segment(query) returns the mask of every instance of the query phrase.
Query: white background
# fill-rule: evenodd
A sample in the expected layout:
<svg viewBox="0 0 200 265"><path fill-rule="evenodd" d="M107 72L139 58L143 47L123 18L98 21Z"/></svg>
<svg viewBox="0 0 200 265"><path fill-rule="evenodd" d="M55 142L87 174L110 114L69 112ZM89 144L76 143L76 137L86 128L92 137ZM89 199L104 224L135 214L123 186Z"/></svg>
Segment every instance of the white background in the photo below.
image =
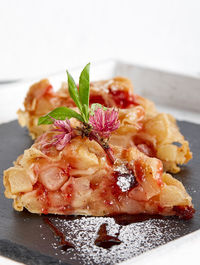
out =
<svg viewBox="0 0 200 265"><path fill-rule="evenodd" d="M90 61L96 61L108 58L116 58L153 67L188 73L200 73L200 0L194 0L82 0L57 0L52 1L48 0L0 0L0 80L29 77L43 77L56 72L63 71L67 68L84 64Z"/></svg>

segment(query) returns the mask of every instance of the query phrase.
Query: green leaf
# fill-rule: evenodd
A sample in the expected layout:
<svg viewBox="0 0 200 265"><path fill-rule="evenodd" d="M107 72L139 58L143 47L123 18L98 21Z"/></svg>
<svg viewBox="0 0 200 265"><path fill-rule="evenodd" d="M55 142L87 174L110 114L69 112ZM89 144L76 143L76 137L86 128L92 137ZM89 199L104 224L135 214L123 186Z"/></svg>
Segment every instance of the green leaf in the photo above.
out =
<svg viewBox="0 0 200 265"><path fill-rule="evenodd" d="M82 113L82 106L80 101L79 96L78 90L76 84L74 80L68 71L67 70L68 82L68 89L71 97L74 101L76 105Z"/></svg>
<svg viewBox="0 0 200 265"><path fill-rule="evenodd" d="M67 118L69 119L71 118L75 118L81 121L82 122L84 122L84 120L80 114L73 110L66 107L59 107L55 109L47 114L47 115L40 117L38 121L38 125L45 124L51 124L53 123L53 119L52 121L51 117L55 119L64 120Z"/></svg>
<svg viewBox="0 0 200 265"><path fill-rule="evenodd" d="M109 109L99 103L95 103L91 105L90 111L90 115L94 115L95 110L99 108L104 109L102 110L106 110Z"/></svg>
<svg viewBox="0 0 200 265"><path fill-rule="evenodd" d="M80 75L79 82L79 97L83 107L85 104L87 108L88 106L89 108L89 98L90 82L89 75L90 67L90 63L88 63L84 68Z"/></svg>
<svg viewBox="0 0 200 265"><path fill-rule="evenodd" d="M89 120L89 110L88 105L87 107L84 103L83 108L83 109L84 114L83 112L85 119L86 122L90 121Z"/></svg>

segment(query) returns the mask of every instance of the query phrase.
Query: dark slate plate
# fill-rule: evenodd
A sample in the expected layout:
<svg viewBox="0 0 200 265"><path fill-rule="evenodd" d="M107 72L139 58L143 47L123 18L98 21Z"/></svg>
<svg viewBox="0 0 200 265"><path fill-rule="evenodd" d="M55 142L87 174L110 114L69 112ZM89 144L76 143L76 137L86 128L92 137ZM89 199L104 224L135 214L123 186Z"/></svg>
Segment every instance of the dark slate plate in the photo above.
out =
<svg viewBox="0 0 200 265"><path fill-rule="evenodd" d="M59 243L59 239L44 221L44 216L39 216L26 211L20 212L13 211L11 200L4 198L4 189L1 175L0 202L0 254L25 263L33 265L54 264L113 264L130 258L161 245L190 233L200 228L199 202L200 200L200 155L199 157L200 143L199 139L200 131L200 125L186 122L178 122L181 130L190 143L194 158L187 166L183 167L181 173L175 176L181 180L193 198L193 202L196 209L196 213L193 219L186 221L180 220L174 217L142 216L121 216L116 219L99 217L76 217L48 216L49 220L65 235L67 240L74 244L76 248L71 248L63 250ZM19 154L23 153L24 149L28 148L32 142L26 130L19 127L17 120L6 124L0 125L0 172L10 167ZM94 244L99 228L103 223L107 223L107 230L110 235L117 236L123 243L115 245L108 249L99 247Z"/></svg>

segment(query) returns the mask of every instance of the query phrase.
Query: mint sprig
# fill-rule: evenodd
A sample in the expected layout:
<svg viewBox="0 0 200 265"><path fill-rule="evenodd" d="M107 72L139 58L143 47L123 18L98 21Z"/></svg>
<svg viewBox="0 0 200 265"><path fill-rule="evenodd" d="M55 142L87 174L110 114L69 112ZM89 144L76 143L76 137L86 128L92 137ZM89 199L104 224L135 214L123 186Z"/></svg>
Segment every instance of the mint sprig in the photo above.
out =
<svg viewBox="0 0 200 265"><path fill-rule="evenodd" d="M81 121L81 122L88 123L89 119L89 102L90 82L89 75L90 67L90 63L88 63L84 68L80 75L79 82L79 91L74 80L70 73L67 70L68 82L68 87L69 93L75 104L78 108L80 112L80 114L77 112L69 108L65 107L59 107L50 112L46 115L39 118L38 123L38 125L45 124L52 124L53 122L52 118L62 120L73 118L75 118Z"/></svg>
<svg viewBox="0 0 200 265"><path fill-rule="evenodd" d="M52 124L53 122L52 118L60 120L70 119L71 118L75 118L81 121L82 122L84 122L84 120L80 114L73 110L69 108L65 107L59 107L50 112L46 115L39 118L38 123L38 125L45 124Z"/></svg>
<svg viewBox="0 0 200 265"><path fill-rule="evenodd" d="M79 108L80 112L82 112L82 105L80 101L78 90L75 82L73 78L69 72L67 70L68 82L68 87L69 93L71 97L75 103L78 108Z"/></svg>
<svg viewBox="0 0 200 265"><path fill-rule="evenodd" d="M89 102L90 82L89 75L90 67L90 63L88 63L83 70L80 75L79 82L79 95L80 101L82 105L82 111L85 116L86 120L87 123L89 119Z"/></svg>
<svg viewBox="0 0 200 265"><path fill-rule="evenodd" d="M68 82L68 87L69 93L75 104L78 108L80 113L72 109L65 107L59 107L50 112L44 116L40 117L38 121L38 125L45 124L53 124L57 129L57 131L62 132L60 135L54 135L52 140L57 139L47 145L50 146L55 145L58 150L62 150L69 141L73 138L79 136L84 137L88 137L90 141L95 140L104 150L108 157L111 163L114 164L115 160L114 155L112 150L108 144L109 137L112 131L117 130L120 124L118 117L118 112L115 110L110 110L100 104L96 103L91 105L91 108L89 108L90 80L89 75L90 67L90 63L88 63L80 74L79 83L79 87L78 89L74 80L67 70ZM69 119L74 117L82 123L74 128L71 125ZM57 120L63 120L62 122Z"/></svg>

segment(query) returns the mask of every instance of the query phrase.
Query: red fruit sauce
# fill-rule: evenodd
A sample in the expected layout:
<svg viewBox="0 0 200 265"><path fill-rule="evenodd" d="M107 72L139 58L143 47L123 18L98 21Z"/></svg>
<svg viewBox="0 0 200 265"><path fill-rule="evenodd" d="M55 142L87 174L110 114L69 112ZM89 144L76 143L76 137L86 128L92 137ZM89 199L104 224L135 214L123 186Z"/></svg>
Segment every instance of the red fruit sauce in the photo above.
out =
<svg viewBox="0 0 200 265"><path fill-rule="evenodd" d="M139 160L135 160L134 165L134 169L136 177L141 181L144 181L145 175L145 170L140 160L138 159Z"/></svg>
<svg viewBox="0 0 200 265"><path fill-rule="evenodd" d="M124 109L135 106L139 105L136 100L135 96L130 94L128 91L120 90L115 90L109 89L109 94L111 94L115 102L117 107Z"/></svg>
<svg viewBox="0 0 200 265"><path fill-rule="evenodd" d="M75 248L73 244L65 239L65 235L51 222L49 218L45 217L43 219L44 221L51 229L55 234L56 236L60 238L60 242L61 248L64 252L65 251L69 248Z"/></svg>
<svg viewBox="0 0 200 265"><path fill-rule="evenodd" d="M176 215L180 217L182 219L183 219L187 220L192 218L195 212L195 209L191 206L174 206L173 209L174 212L175 210Z"/></svg>
<svg viewBox="0 0 200 265"><path fill-rule="evenodd" d="M102 105L107 107L109 106L106 106L105 101L101 95L91 95L90 98L90 102L89 100L90 104L98 103Z"/></svg>
<svg viewBox="0 0 200 265"><path fill-rule="evenodd" d="M111 236L107 234L107 230L106 228L107 224L105 223L103 223L100 227L98 232L98 236L95 241L95 245L97 245L99 247L106 248L106 249L110 248L115 245L119 245L121 242L118 238L118 233L117 236Z"/></svg>
<svg viewBox="0 0 200 265"><path fill-rule="evenodd" d="M139 151L150 157L155 157L155 152L152 147L151 147L144 143L145 144L138 144L137 147Z"/></svg>

